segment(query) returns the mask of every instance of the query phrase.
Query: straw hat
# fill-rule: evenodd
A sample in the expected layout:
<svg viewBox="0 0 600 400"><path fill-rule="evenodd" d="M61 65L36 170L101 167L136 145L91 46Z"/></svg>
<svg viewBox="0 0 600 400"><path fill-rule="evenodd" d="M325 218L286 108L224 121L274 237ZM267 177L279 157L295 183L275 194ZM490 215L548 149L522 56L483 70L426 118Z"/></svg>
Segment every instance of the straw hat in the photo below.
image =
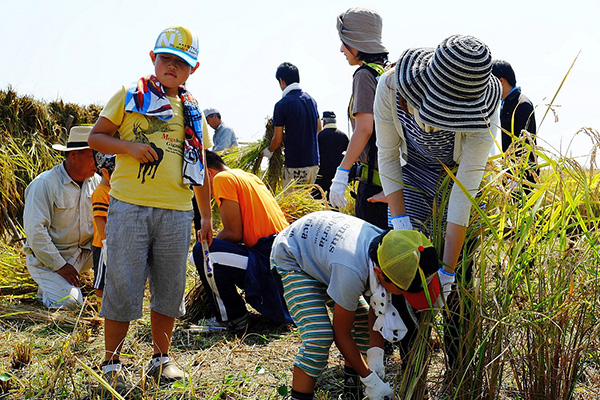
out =
<svg viewBox="0 0 600 400"><path fill-rule="evenodd" d="M491 74L492 58L489 48L477 38L471 36L453 35L444 40L437 48L414 48L406 50L399 58L395 72L400 94L414 107L419 110L418 118L426 124L439 129L455 131L475 131L487 129L490 117L498 107L501 97L501 88L499 80Z"/></svg>
<svg viewBox="0 0 600 400"><path fill-rule="evenodd" d="M92 129L92 126L73 126L70 130L66 146L59 144L53 144L52 148L56 150L63 151L81 150L89 148L87 140Z"/></svg>

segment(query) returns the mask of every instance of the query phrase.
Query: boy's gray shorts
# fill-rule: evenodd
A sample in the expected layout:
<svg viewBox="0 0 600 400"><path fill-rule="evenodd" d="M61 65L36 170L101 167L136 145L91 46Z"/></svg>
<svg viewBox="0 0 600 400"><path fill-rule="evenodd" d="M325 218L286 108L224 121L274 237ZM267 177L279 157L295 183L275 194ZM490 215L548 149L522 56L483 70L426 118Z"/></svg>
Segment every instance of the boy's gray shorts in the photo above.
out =
<svg viewBox="0 0 600 400"><path fill-rule="evenodd" d="M181 211L134 205L111 198L106 226L107 244L107 265L105 285L100 316L117 321L130 321L141 318L145 285L148 279L150 294L150 308L154 311L170 317L181 317L185 312L184 299L187 257L189 249L191 234L192 211Z"/></svg>

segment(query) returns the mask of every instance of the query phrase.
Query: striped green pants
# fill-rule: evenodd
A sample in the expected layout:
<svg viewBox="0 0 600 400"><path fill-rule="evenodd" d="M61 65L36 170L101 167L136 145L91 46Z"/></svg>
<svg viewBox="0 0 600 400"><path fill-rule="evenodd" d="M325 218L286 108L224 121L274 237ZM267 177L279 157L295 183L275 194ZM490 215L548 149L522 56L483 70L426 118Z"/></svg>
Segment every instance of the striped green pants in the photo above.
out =
<svg viewBox="0 0 600 400"><path fill-rule="evenodd" d="M333 326L329 314L329 308L335 304L326 293L327 287L303 271L292 271L276 268L281 277L284 290L284 298L287 304L289 312L301 335L302 344L293 365L303 370L310 377L316 379L327 365L329 350L334 340ZM354 328L352 334L361 352L365 353L369 346L368 318L369 306L361 296L355 315Z"/></svg>

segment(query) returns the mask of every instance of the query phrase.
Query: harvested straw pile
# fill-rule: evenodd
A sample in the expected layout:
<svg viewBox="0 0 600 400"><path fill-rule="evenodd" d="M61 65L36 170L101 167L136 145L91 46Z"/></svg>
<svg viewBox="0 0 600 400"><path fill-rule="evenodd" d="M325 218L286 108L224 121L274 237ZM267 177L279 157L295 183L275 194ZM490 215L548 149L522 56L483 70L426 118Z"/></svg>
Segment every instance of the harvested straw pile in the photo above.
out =
<svg viewBox="0 0 600 400"><path fill-rule="evenodd" d="M202 284L201 280L197 277L192 287L185 295L185 300L186 314L180 319L196 325L200 319L212 317L207 297L207 293Z"/></svg>
<svg viewBox="0 0 600 400"><path fill-rule="evenodd" d="M326 200L318 199L313 198L312 194L314 190L319 190L322 194L322 189L317 185L303 185L293 190L287 190L280 192L276 198L279 205L286 217L288 223L291 223L305 215L315 211L329 210L330 208Z"/></svg>
<svg viewBox="0 0 600 400"><path fill-rule="evenodd" d="M96 104L84 107L74 104L64 103L60 100L48 103L36 100L30 96L19 96L10 86L7 90L0 90L0 206L3 210L0 214L0 239L15 235L11 227L19 225L23 210L23 193L26 186L40 173L54 166L63 159L61 154L50 148L50 144L65 141L67 125L90 124L95 122L101 110Z"/></svg>

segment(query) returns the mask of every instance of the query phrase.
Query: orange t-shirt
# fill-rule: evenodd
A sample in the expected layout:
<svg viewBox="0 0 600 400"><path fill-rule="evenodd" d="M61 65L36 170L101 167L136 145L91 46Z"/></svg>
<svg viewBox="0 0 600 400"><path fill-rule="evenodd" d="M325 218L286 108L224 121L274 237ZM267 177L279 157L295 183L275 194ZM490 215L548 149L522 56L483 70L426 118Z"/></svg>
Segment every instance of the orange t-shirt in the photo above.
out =
<svg viewBox="0 0 600 400"><path fill-rule="evenodd" d="M223 199L237 202L240 206L242 218L243 238L246 247L250 248L254 246L259 239L279 232L288 226L285 216L271 193L261 180L257 176L239 169L230 169L219 173L214 176L212 189L213 195L220 207Z"/></svg>
<svg viewBox="0 0 600 400"><path fill-rule="evenodd" d="M107 217L108 209L110 198L109 193L110 187L103 184L99 184L93 193L91 198L92 204L93 217L99 217L106 219ZM92 245L96 247L103 247L102 240L100 234L96 225L96 219L94 218L93 223L94 231Z"/></svg>

